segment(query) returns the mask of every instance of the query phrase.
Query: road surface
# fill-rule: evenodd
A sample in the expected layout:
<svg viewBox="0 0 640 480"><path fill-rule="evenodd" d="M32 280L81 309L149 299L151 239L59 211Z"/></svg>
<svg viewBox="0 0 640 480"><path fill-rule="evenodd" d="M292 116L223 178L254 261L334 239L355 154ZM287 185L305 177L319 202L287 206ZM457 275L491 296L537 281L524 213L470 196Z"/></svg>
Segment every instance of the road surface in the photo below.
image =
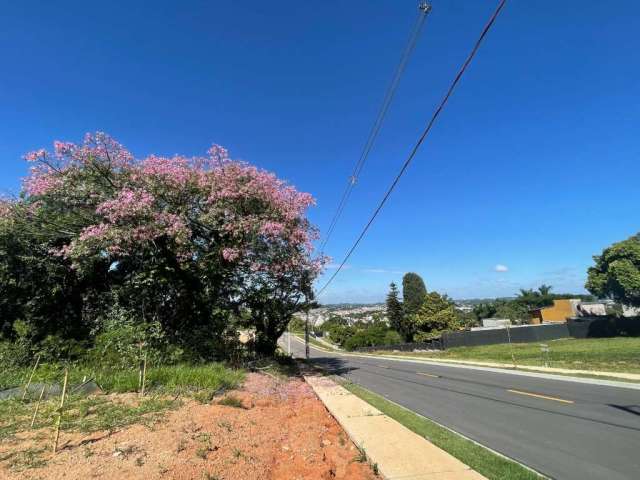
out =
<svg viewBox="0 0 640 480"><path fill-rule="evenodd" d="M493 372L447 365L346 356L340 353L329 353L310 346L311 358L336 373L413 411L438 422L551 478L571 480L616 480L640 478L640 390L520 375L509 372ZM292 335L291 346L295 356L304 357L304 343Z"/></svg>

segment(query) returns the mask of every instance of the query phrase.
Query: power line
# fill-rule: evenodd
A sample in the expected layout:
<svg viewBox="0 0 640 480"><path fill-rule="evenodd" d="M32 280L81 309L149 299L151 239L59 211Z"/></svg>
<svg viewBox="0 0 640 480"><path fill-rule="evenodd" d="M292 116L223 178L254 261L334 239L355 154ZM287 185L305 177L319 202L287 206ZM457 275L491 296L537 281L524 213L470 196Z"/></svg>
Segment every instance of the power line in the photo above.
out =
<svg viewBox="0 0 640 480"><path fill-rule="evenodd" d="M321 245L320 250L323 254L325 247L329 240L346 205L353 189L357 181L380 130L389 107L392 102L409 59L416 45L426 17L431 10L431 6L425 2L421 2L419 6L419 13L415 23L411 30L408 41L401 55L401 57L391 81L387 89L380 108L372 126L360 156L354 167L352 174L349 178L343 194L329 226L325 237Z"/></svg>
<svg viewBox="0 0 640 480"><path fill-rule="evenodd" d="M330 278L318 292L318 296L324 291L335 278L342 269L359 244L362 239L383 207L411 162L430 131L437 118L452 94L459 81L474 57L486 35L494 23L505 4L507 0L501 0L496 9L483 29L473 48L462 65L442 100L434 112L426 127L379 204L372 215L357 239L346 255L342 262Z"/></svg>

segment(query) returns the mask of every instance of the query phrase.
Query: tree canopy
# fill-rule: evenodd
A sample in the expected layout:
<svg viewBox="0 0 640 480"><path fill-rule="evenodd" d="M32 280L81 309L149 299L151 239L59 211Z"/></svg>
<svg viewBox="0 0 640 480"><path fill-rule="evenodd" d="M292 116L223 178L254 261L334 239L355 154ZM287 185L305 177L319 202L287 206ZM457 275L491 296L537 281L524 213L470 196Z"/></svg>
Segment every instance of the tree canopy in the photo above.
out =
<svg viewBox="0 0 640 480"><path fill-rule="evenodd" d="M604 249L601 255L594 256L595 265L588 269L588 277L585 287L593 294L599 297L609 297L625 305L640 307L640 233L614 244Z"/></svg>
<svg viewBox="0 0 640 480"><path fill-rule="evenodd" d="M461 326L458 320L453 303L448 299L446 295L441 295L435 291L427 294L423 302L418 311L414 316L414 323L417 329L416 340L421 341L437 336L443 332L457 329Z"/></svg>
<svg viewBox="0 0 640 480"><path fill-rule="evenodd" d="M405 313L409 315L417 313L418 310L424 301L427 293L426 287L422 278L416 273L410 272L403 275L403 302Z"/></svg>
<svg viewBox="0 0 640 480"><path fill-rule="evenodd" d="M313 256L311 243L318 233L306 217L306 209L315 203L310 194L300 192L271 173L232 159L224 148L215 144L205 157L163 157L152 155L139 160L107 134L88 134L81 144L55 142L53 154L43 149L29 153L25 158L33 165L18 199L0 201L0 335L15 336L15 321L27 322L35 341L49 334L85 338L88 332L98 331L115 311L142 323L156 322L173 339L187 345L194 338L220 339L229 328L231 317L257 330L258 349L267 353L275 349L275 342L294 312L303 306L325 259Z"/></svg>

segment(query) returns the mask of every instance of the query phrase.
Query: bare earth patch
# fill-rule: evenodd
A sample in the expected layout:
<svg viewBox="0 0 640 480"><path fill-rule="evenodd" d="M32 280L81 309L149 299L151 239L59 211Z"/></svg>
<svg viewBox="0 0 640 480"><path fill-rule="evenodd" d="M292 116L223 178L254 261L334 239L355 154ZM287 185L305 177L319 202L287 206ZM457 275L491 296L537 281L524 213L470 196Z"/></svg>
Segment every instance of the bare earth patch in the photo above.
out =
<svg viewBox="0 0 640 480"><path fill-rule="evenodd" d="M358 462L359 452L302 378L278 380L266 375L253 373L248 375L243 388L226 394L227 400L219 404L220 398L214 398L211 404L202 404L192 400L185 400L181 407L165 414L163 418L151 424L130 426L116 432L96 432L89 434L62 432L59 453L53 457L49 451L52 431L48 430L24 432L0 441L0 478L9 480L26 479L154 479L255 480L338 479L374 479L375 475L367 464Z"/></svg>

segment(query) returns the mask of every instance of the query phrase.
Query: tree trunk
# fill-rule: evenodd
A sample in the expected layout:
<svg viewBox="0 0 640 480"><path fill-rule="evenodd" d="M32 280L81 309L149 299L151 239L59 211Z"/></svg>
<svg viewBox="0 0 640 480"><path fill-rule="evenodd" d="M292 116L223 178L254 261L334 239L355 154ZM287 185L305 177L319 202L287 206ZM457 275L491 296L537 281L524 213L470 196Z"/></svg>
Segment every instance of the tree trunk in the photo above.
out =
<svg viewBox="0 0 640 480"><path fill-rule="evenodd" d="M277 337L274 335L269 335L269 333L264 331L257 331L255 339L255 347L256 353L260 356L264 356L266 357L274 355L277 347Z"/></svg>

